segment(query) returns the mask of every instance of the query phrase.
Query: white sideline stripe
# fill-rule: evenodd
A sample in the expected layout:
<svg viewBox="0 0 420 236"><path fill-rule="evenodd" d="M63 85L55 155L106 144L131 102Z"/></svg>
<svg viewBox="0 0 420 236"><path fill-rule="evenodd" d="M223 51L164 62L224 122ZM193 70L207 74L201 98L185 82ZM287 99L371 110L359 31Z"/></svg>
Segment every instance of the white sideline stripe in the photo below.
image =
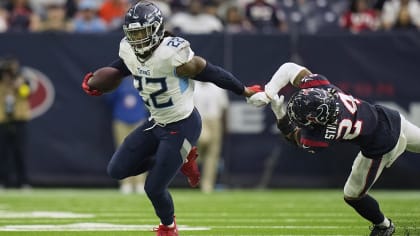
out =
<svg viewBox="0 0 420 236"><path fill-rule="evenodd" d="M0 219L15 218L54 218L54 219L58 218L62 219L69 218L92 218L96 216L92 214L84 214L69 212L52 212L42 211L24 212L4 211L0 211Z"/></svg>
<svg viewBox="0 0 420 236"><path fill-rule="evenodd" d="M356 228L358 227L356 226L312 226L294 225L285 225L281 226L220 226L222 227L215 226L211 228L219 228L238 229L268 229L266 228L271 229L335 229L352 228ZM365 226L361 226L357 228L367 228Z"/></svg>
<svg viewBox="0 0 420 236"><path fill-rule="evenodd" d="M76 224L54 225L8 225L0 227L0 231L151 231L157 225L122 225L103 223L74 223ZM208 227L194 226L178 225L178 230L189 231L200 231L209 230L212 229Z"/></svg>
<svg viewBox="0 0 420 236"><path fill-rule="evenodd" d="M73 223L75 224L55 225L11 225L1 226L0 231L36 231L40 232L45 231L114 231L151 231L157 225L123 225L104 223ZM342 229L367 228L364 226L318 226L292 226L288 225L278 226L211 226L207 227L201 226L196 226L178 225L178 229L181 231L208 231L212 229L311 229L315 230L324 229ZM420 227L408 227L407 229L415 230L420 229ZM332 234L330 235L324 235L327 236L339 236L339 234ZM280 234L277 236L288 236L286 235Z"/></svg>

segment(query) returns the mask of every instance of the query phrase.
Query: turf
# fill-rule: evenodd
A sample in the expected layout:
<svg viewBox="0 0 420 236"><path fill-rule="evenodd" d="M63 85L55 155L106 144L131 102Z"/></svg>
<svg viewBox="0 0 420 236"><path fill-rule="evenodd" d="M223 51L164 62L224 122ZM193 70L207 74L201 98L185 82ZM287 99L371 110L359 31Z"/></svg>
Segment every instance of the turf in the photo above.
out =
<svg viewBox="0 0 420 236"><path fill-rule="evenodd" d="M362 219L349 207L343 202L341 190L272 190L268 191L246 190L235 190L216 192L212 194L204 194L196 190L173 189L172 193L175 204L177 221L182 236L202 235L215 236L245 235L250 236L275 235L279 236L290 235L369 235L369 223ZM30 191L6 190L0 191L0 235L61 236L125 236L154 235L151 229L159 223L153 211L151 204L145 195L123 195L114 190L59 189L55 190L35 189ZM381 204L382 209L397 225L396 235L420 235L420 191L372 191L372 195L376 197Z"/></svg>

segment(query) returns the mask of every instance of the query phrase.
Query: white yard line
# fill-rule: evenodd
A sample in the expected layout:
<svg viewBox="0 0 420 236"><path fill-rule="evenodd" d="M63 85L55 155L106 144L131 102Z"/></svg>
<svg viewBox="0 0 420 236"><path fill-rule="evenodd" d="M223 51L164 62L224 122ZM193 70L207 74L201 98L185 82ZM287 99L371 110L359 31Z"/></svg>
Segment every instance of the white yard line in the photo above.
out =
<svg viewBox="0 0 420 236"><path fill-rule="evenodd" d="M69 212L62 212L40 211L24 212L8 211L1 211L0 209L0 219L5 219L26 218L50 218L57 219L57 218L61 219L88 218L92 218L96 216L92 214L84 214Z"/></svg>
<svg viewBox="0 0 420 236"><path fill-rule="evenodd" d="M151 231L157 225L123 225L104 223L90 223L88 222L86 223L65 224L61 225L8 225L0 227L0 231ZM198 231L209 230L212 228L206 227L196 226L192 227L192 226L179 225L177 229L184 231Z"/></svg>
<svg viewBox="0 0 420 236"><path fill-rule="evenodd" d="M3 231L31 231L35 232L56 231L77 231L81 232L88 231L150 231L157 225L134 225L118 224L85 222L85 223L64 224L56 225L51 224L45 225L10 225L0 226L0 232ZM178 225L179 231L209 231L213 229L226 229L227 231L230 229L300 229L323 230L332 230L362 228L366 228L365 226L361 227L353 226L297 226L293 225L273 226L255 226L251 225L245 226L196 226ZM420 230L420 227L409 227L406 229L415 230ZM326 234L323 236L342 236L339 234ZM278 236L292 236L291 234L275 234ZM300 235L293 234L293 236L299 236ZM353 235L345 235L349 236Z"/></svg>

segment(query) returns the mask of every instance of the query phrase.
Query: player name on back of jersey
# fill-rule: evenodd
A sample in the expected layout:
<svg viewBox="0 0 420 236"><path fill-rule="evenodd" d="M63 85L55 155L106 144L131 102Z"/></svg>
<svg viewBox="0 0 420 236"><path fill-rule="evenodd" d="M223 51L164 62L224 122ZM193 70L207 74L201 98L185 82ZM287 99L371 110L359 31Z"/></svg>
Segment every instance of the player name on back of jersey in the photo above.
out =
<svg viewBox="0 0 420 236"><path fill-rule="evenodd" d="M337 132L337 128L336 123L332 124L327 124L325 131L325 133L324 138L326 139L333 140L336 136Z"/></svg>

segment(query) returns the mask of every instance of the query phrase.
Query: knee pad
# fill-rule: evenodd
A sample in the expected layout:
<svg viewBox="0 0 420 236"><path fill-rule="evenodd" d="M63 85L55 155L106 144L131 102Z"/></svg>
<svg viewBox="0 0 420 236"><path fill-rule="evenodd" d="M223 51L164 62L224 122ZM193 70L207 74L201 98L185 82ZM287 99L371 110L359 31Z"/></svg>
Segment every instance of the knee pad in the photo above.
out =
<svg viewBox="0 0 420 236"><path fill-rule="evenodd" d="M344 199L356 199L360 198L359 194L359 190L346 184L344 188Z"/></svg>

